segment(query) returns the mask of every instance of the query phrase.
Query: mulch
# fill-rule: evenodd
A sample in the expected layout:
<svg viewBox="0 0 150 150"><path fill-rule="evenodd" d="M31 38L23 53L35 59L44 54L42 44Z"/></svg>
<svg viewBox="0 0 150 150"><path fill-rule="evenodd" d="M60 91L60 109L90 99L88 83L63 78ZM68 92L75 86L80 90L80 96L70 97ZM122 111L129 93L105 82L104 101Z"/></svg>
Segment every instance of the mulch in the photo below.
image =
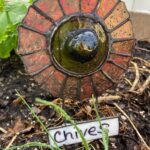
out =
<svg viewBox="0 0 150 150"><path fill-rule="evenodd" d="M11 57L6 60L0 60L0 129L0 149L4 149L10 142L14 136L16 132L20 133L16 138L12 145L19 145L24 144L28 142L39 141L44 143L48 143L48 138L29 110L27 108L20 100L16 95L16 90L21 94L32 107L34 111L44 123L47 128L54 127L62 125L66 121L60 115L51 108L45 107L40 106L35 103L35 98L37 97L51 101L61 106L63 105L62 99L54 99L51 95L40 88L34 81L31 77L26 74L24 67L21 61L17 55L13 52ZM119 101L115 101L120 107L121 109L125 111L135 125L138 130L141 134L147 144L150 145L150 86L147 87L142 94L136 93L136 90L141 87L146 80L150 75L150 73L145 71L140 72L140 79L134 94L134 92L129 92L129 88L130 89L136 77L134 69L132 63L129 69L120 82L116 87L105 92L102 96L115 95L119 95L123 98ZM118 136L110 138L110 142L109 147L110 150L140 150L144 149L144 148L138 136L126 117L113 105L113 101L109 101L109 102L98 104L98 106L101 117L107 117L118 116L120 123L120 131ZM72 100L65 100L64 110L77 121L90 120L97 118L92 106L86 101L76 102ZM136 50L133 52L134 57L140 58L150 63L150 43L143 41L139 41L136 46ZM96 140L96 141L89 143L97 150L104 149L101 140ZM136 59L132 60L137 64L139 68L146 69L150 71L150 67L145 65L144 61ZM77 145L65 146L64 145L63 149L68 150L74 150L83 146L80 144L75 144Z"/></svg>

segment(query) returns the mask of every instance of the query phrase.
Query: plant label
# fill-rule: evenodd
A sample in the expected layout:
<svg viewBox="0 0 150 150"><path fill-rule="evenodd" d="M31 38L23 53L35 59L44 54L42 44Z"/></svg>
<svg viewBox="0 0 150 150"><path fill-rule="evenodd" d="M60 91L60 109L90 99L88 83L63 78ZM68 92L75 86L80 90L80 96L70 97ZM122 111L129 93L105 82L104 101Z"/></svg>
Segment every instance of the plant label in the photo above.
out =
<svg viewBox="0 0 150 150"><path fill-rule="evenodd" d="M56 128L53 128L49 130L50 135L53 136L50 138L49 136L50 142L51 147L56 147L56 142L58 146L69 145L78 143L82 142L82 141L79 134L73 126L69 124L67 124L67 125ZM95 121L88 121L80 123L77 123L78 128L79 128L87 141L91 141L102 138L102 130L101 130L99 122L97 120ZM114 136L119 134L119 120L116 116L116 118L106 118L101 120L101 121L103 128L109 129L108 130L109 137L110 136Z"/></svg>

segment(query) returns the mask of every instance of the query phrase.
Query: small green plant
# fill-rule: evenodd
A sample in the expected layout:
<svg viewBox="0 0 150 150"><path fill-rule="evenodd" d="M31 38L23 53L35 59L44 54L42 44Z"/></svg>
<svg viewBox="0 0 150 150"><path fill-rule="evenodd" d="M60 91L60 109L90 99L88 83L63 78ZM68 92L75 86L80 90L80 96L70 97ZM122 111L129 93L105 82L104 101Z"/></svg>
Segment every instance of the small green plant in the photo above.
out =
<svg viewBox="0 0 150 150"><path fill-rule="evenodd" d="M46 105L47 105L54 108L57 111L61 114L62 114L64 118L72 124L79 134L82 140L83 144L84 145L86 150L90 150L89 147L89 146L81 131L77 126L73 119L60 107L56 105L51 102L49 102L38 98L37 97L36 102ZM57 144L52 137L48 130L37 115L34 112L27 102L17 90L16 93L17 91L17 96L21 98L22 101L27 107L35 118L39 123L44 130L54 142L54 143L57 148L57 150L61 150L60 149ZM40 146L40 143L34 142L35 143L29 143L24 145L18 146L17 147L17 148L18 148L22 147L21 148L33 147L37 146L38 147ZM48 145L46 144L42 144L41 142L41 147L47 147L53 150L53 148L52 147L48 147ZM9 149L6 150L13 150L15 148L16 148L16 147L13 147ZM37 145L35 144L37 143Z"/></svg>
<svg viewBox="0 0 150 150"><path fill-rule="evenodd" d="M23 95L19 95L21 94L17 91L15 92L17 92L17 96L20 97L20 98L24 104L25 104L32 114L37 121L41 126L43 129L54 142L55 146L56 146L57 150L61 150L60 149L55 141L52 137L48 130L40 119L35 113L32 109L27 102L22 96ZM52 150L55 148L51 147Z"/></svg>
<svg viewBox="0 0 150 150"><path fill-rule="evenodd" d="M41 150L47 148L51 149L50 145L44 143L36 142L29 142L31 143L27 143L23 145L18 146L14 146L10 148L4 150L19 150L17 149L22 150L29 148L36 147L37 147L41 149Z"/></svg>
<svg viewBox="0 0 150 150"><path fill-rule="evenodd" d="M100 116L99 115L98 110L96 105L94 96L92 96L93 101L94 109L96 113L96 116L100 125L100 127L102 131L102 137L104 148L106 150L110 149L109 148L108 146L109 144L109 140L108 129L104 128L101 122Z"/></svg>
<svg viewBox="0 0 150 150"><path fill-rule="evenodd" d="M51 102L49 102L45 100L39 99L41 98L36 98L36 102L41 104L49 106L53 108L68 121L69 121L71 125L75 128L79 135L86 150L90 150L89 146L83 134L76 124L74 120L60 107ZM105 150L108 150L109 139L108 134L108 130L103 127L101 121L100 116L99 118L98 110L95 103L95 99L93 95L93 103L94 109L96 113L97 120L99 121L100 127L102 131L102 137L103 143ZM37 121L41 126L43 129L54 142L55 145L57 150L60 150L56 142L52 137L50 133L38 116L37 116L27 102L19 93L20 92L16 91L17 92L17 96L21 98L22 102L25 104ZM34 147L38 147L42 149L44 148L48 148L54 150L54 148L47 144L38 142L31 142L26 144L18 146L14 146L6 150L13 150L18 149L18 148L23 150L24 149ZM91 145L90 147L92 147Z"/></svg>
<svg viewBox="0 0 150 150"><path fill-rule="evenodd" d="M19 0L0 0L0 58L7 58L9 57L12 50L16 50L18 41L18 35L17 28L18 26L21 22L27 11L28 7L32 2L34 0L30 0L27 2L23 2Z"/></svg>
<svg viewBox="0 0 150 150"><path fill-rule="evenodd" d="M80 136L80 137L82 140L82 142L86 150L90 150L89 146L84 136L81 131L78 127L73 119L60 107L56 105L51 102L48 102L48 101L37 98L36 101L37 102L42 104L47 105L54 108L55 110L62 114L62 115L66 120L70 122L73 127L74 125L74 127Z"/></svg>

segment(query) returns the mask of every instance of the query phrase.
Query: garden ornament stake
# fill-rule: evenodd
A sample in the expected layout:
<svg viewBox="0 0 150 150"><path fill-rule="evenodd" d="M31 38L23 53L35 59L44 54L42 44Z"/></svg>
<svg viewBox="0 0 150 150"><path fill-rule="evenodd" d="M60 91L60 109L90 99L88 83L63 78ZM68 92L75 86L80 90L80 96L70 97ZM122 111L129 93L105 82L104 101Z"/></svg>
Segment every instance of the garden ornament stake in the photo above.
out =
<svg viewBox="0 0 150 150"><path fill-rule="evenodd" d="M19 28L19 47L18 51L23 61L27 71L40 85L44 89L50 92L53 97L68 98L78 100L91 98L93 93L98 96L118 82L120 78L127 69L129 63L131 58L131 54L134 44L134 37L129 14L126 8L125 3L118 0L37 0L29 9L27 14Z"/></svg>

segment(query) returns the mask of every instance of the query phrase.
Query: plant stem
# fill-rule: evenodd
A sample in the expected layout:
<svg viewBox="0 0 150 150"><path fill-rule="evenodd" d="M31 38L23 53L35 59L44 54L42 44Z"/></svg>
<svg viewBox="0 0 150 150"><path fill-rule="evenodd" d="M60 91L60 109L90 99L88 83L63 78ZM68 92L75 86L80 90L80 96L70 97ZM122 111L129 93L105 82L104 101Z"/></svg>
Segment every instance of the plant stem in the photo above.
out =
<svg viewBox="0 0 150 150"><path fill-rule="evenodd" d="M51 138L58 149L59 150L60 150L59 146L58 145L55 140L54 140L49 132L43 123L40 119L35 113L26 101L22 96L22 94L21 96L17 90L16 93L17 91L17 96L20 97L24 104L25 104L32 114L37 121L49 136ZM52 146L51 149L53 150Z"/></svg>
<svg viewBox="0 0 150 150"><path fill-rule="evenodd" d="M62 113L63 117L72 124L79 134L82 140L82 142L84 145L86 150L89 150L89 146L86 140L81 131L78 127L74 121L75 120L71 120L73 119L60 107L56 105L51 102L48 102L44 100L38 98L37 97L36 102L46 105L47 105L52 107L59 112Z"/></svg>
<svg viewBox="0 0 150 150"><path fill-rule="evenodd" d="M20 146L16 146L6 149L7 150L14 150L19 149L23 150L25 148L38 147L47 148L51 149L50 145L44 144L46 143L35 142L31 142Z"/></svg>
<svg viewBox="0 0 150 150"><path fill-rule="evenodd" d="M98 110L96 105L94 96L92 96L94 108L96 115L97 118L100 125L100 127L102 131L102 137L103 143L105 150L108 150L109 146L108 148L109 140L108 136L109 138L108 134L108 130L104 128L101 122L101 119L99 115Z"/></svg>

